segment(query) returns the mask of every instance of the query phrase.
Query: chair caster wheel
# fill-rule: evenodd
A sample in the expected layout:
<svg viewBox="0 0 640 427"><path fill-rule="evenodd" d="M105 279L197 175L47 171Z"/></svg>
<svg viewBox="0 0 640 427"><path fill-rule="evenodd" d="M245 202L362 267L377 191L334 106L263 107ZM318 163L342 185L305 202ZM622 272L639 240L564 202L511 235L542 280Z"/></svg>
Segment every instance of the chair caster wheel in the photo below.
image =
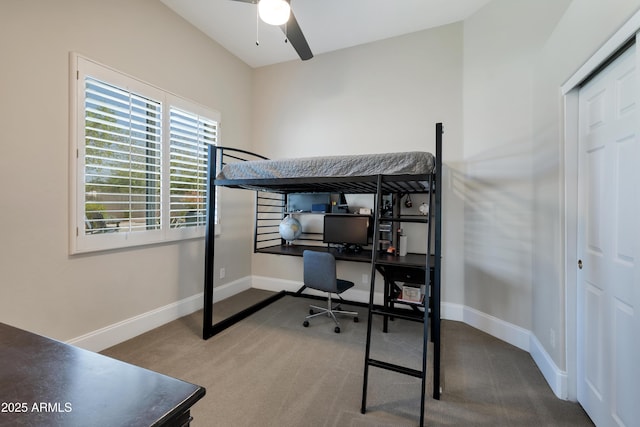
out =
<svg viewBox="0 0 640 427"><path fill-rule="evenodd" d="M354 323L358 323L359 322L359 318L358 317L354 317Z"/></svg>
<svg viewBox="0 0 640 427"><path fill-rule="evenodd" d="M305 320L303 323L304 328L305 327L308 327L309 326L309 322Z"/></svg>
<svg viewBox="0 0 640 427"><path fill-rule="evenodd" d="M334 330L335 333L340 333L340 327L336 326Z"/></svg>
<svg viewBox="0 0 640 427"><path fill-rule="evenodd" d="M309 310L309 315L311 315L315 314L314 310L312 309Z"/></svg>

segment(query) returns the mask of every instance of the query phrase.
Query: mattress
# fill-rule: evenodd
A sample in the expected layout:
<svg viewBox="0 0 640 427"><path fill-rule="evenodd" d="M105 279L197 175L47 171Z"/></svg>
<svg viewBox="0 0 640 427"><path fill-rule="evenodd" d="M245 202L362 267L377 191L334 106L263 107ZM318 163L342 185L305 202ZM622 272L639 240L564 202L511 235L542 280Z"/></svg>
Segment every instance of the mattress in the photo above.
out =
<svg viewBox="0 0 640 427"><path fill-rule="evenodd" d="M378 175L412 175L429 174L435 172L435 158L431 153L423 152L401 152L395 153L338 156L309 157L291 159L246 161L226 164L218 175L216 179L227 180L265 179L322 177L348 177Z"/></svg>

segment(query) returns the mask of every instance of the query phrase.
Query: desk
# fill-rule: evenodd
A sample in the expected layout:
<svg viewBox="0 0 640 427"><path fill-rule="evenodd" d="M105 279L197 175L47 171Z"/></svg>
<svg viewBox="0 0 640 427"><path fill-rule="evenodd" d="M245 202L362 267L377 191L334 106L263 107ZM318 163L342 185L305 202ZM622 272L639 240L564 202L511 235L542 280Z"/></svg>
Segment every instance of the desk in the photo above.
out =
<svg viewBox="0 0 640 427"><path fill-rule="evenodd" d="M383 316L383 332L388 332L389 320L397 318L423 322L430 317L431 340L434 349L433 364L433 397L439 400L440 394L440 290L435 281L436 267L436 255L430 255L410 253L405 256L398 256L385 253L379 254L373 260L373 254L371 250L364 250L357 252L341 251L327 246L301 245L278 245L256 250L257 253L266 253L279 255L302 256L304 250L311 250L332 253L337 260L357 262L375 263L375 270L384 277L383 307L375 306L369 308L369 320L372 313ZM400 288L396 282L431 285L425 289L425 304L408 303L397 300ZM372 365L405 373L409 372L403 367L366 358L366 366ZM426 369L421 372L411 371L410 375L421 376L424 384ZM424 352L426 349L427 329L424 329ZM394 304L401 304L409 308L397 309ZM369 345L370 335L367 340L367 356L369 353ZM306 286L302 286L296 294L301 294ZM363 394L363 409L365 399Z"/></svg>
<svg viewBox="0 0 640 427"><path fill-rule="evenodd" d="M384 277L384 308L393 310L400 289L396 282L419 284L426 284L426 258L425 254L408 253L405 257L385 253L377 255L376 262L376 270ZM301 245L277 245L259 249L258 253L295 256L302 256L305 250L311 250L332 253L337 260L372 263L372 250L363 250L358 252L342 250L327 246ZM410 306L410 312L415 315L413 320L423 321L424 312L415 304L405 304ZM432 255L429 258L429 268L432 283L436 256ZM388 322L394 316L384 315L383 320L383 332L388 332ZM429 298L429 309L434 310L433 301ZM432 321L432 333L438 327ZM296 292L300 294L305 290L304 286ZM430 290L426 290L427 296L431 294Z"/></svg>
<svg viewBox="0 0 640 427"><path fill-rule="evenodd" d="M434 284L434 270L431 264L429 269L430 281L427 280L426 266L409 265L408 263L389 263L385 265L379 265L375 268L380 272L384 279L384 308L392 312L395 308L395 304L401 304L409 307L414 316L408 316L409 320L423 321L423 317L425 313L423 304L405 302L397 300L403 289L395 282L398 282L421 285L425 285L425 300L429 308L429 312L433 314L434 304L432 297L433 294L432 289L426 287L426 283ZM383 332L388 332L388 322L393 319L393 316L383 315ZM436 326L436 322L431 322L432 339ZM429 261L433 262L433 258Z"/></svg>
<svg viewBox="0 0 640 427"><path fill-rule="evenodd" d="M258 249L255 253L263 253L279 255L297 256L302 257L305 250L312 250L322 252L327 252L332 253L337 260L343 260L355 262L363 262L367 263L371 262L372 251L368 250L364 250L357 252L336 249L325 245L321 246L315 245L297 245L277 245Z"/></svg>
<svg viewBox="0 0 640 427"><path fill-rule="evenodd" d="M337 260L371 263L372 259L372 250L364 250L357 252L336 249L332 247L312 245L277 245L264 248L257 249L255 253L263 253L279 255L299 256L303 255L304 250L311 250L332 253ZM383 264L408 267L425 267L426 255L422 254L409 253L405 256L398 256L384 253L386 254L379 254L376 260L376 264ZM429 264L432 269L435 264L435 258L432 254L429 258Z"/></svg>
<svg viewBox="0 0 640 427"><path fill-rule="evenodd" d="M173 378L0 323L0 426L26 425L67 426L188 426L190 419L190 407L205 395L205 388Z"/></svg>

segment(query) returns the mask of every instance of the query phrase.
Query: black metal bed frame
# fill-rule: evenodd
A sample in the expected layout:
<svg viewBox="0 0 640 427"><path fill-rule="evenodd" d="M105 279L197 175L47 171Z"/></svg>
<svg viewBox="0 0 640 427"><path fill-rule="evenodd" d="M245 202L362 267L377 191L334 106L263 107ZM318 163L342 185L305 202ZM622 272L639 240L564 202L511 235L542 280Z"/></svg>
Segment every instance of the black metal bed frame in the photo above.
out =
<svg viewBox="0 0 640 427"><path fill-rule="evenodd" d="M274 202L274 206L284 212L287 195L293 193L321 193L372 194L376 196L375 214L376 228L380 214L380 201L383 194L397 194L428 193L435 208L434 221L428 221L428 231L427 253L431 252L431 231L434 235L433 268L429 267L429 254L425 263L427 272L425 280L430 289L432 302L425 308L424 323L425 344L423 358L426 365L426 345L428 333L427 318L431 318L432 341L434 345L434 372L433 397L438 399L440 394L440 334L442 195L442 123L436 123L436 165L434 173L415 175L380 175L345 177L284 178L272 179L216 179L217 172L229 161L243 161L259 159L268 160L266 157L244 150L220 146L209 146L207 213L205 245L205 273L203 319L203 339L207 339L286 295L300 296L300 291L296 293L282 291L228 318L213 324L213 302L214 278L216 187L240 188L256 191L256 209L267 198L267 204ZM375 366L415 376L419 372L423 379L423 392L420 424L423 424L425 371L404 372L395 365L383 366L369 358L370 330L368 330L365 366L365 382L363 390L362 414L366 409L366 394L368 365ZM373 305L373 299L377 250L375 245L372 254L371 296L369 304L369 314L385 314L381 308ZM258 213L256 213L254 240L254 252L260 252L258 237L259 233ZM280 244L279 237L267 240ZM397 218L396 223L405 221ZM372 322L369 317L369 329ZM380 236L377 231L374 236Z"/></svg>

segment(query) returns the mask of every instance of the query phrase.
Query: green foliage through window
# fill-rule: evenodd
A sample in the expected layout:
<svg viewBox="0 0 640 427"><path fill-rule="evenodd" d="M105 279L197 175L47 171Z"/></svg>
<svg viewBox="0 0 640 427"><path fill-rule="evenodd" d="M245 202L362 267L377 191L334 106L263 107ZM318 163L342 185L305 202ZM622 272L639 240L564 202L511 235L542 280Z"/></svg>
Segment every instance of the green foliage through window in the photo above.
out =
<svg viewBox="0 0 640 427"><path fill-rule="evenodd" d="M174 95L74 54L73 59L78 66L72 73L77 82L73 92L76 125L74 135L76 159L72 175L76 178L73 199L76 207L73 216L72 253L122 247L203 236L206 220L208 146L218 144L219 113Z"/></svg>

